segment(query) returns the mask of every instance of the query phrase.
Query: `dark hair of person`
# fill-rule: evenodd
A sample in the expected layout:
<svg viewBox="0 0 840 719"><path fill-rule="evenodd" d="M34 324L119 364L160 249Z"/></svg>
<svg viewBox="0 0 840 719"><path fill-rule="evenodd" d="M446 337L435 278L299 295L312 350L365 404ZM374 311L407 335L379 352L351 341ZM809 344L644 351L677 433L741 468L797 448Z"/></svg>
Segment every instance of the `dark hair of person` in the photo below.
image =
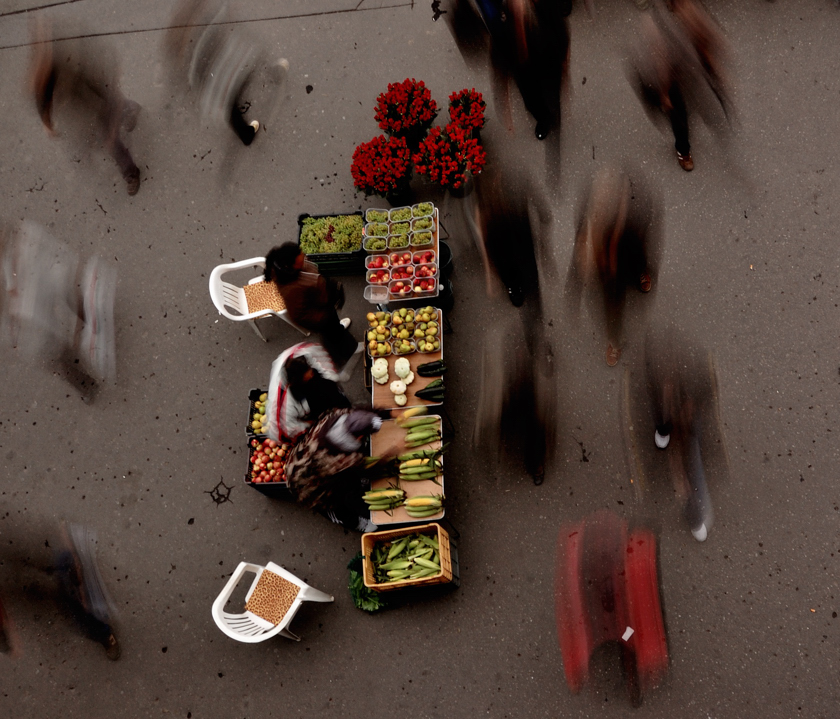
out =
<svg viewBox="0 0 840 719"><path fill-rule="evenodd" d="M305 399L309 406L309 419L314 420L330 409L351 407L350 402L342 392L338 384L325 378L314 368L310 365L305 357L294 357L286 362L285 367L288 383L288 388L292 395L301 403ZM312 370L312 376L307 379L306 374Z"/></svg>
<svg viewBox="0 0 840 719"><path fill-rule="evenodd" d="M287 242L279 246L272 248L265 257L265 264L264 279L268 282L273 281L281 285L295 280L299 274L299 270L293 266L301 252L299 246L293 242Z"/></svg>

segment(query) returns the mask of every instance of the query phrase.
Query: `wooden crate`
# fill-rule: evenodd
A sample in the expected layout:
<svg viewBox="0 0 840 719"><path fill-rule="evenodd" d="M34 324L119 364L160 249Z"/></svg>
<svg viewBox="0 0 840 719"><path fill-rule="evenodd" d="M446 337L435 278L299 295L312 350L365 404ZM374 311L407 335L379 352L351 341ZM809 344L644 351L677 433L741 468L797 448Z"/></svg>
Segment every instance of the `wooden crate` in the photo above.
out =
<svg viewBox="0 0 840 719"><path fill-rule="evenodd" d="M384 592L407 588L415 588L448 583L452 582L454 577L452 565L451 544L448 532L436 522L425 525L362 534L363 576L365 586L379 592ZM433 576L416 579L409 579L379 584L375 582L373 567L370 557L373 549L376 544L394 540L411 534L424 534L428 536L437 538L439 545L439 554L441 566L441 573Z"/></svg>

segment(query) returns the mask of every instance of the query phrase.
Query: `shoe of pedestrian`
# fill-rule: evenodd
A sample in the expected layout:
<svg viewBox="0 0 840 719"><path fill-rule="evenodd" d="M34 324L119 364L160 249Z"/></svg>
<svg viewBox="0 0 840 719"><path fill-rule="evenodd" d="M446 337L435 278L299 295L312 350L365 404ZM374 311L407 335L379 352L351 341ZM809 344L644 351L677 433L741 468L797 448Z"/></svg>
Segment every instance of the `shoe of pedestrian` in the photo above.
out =
<svg viewBox="0 0 840 719"><path fill-rule="evenodd" d="M351 325L352 320L349 318L344 318L340 320L340 324L346 329Z"/></svg>
<svg viewBox="0 0 840 719"><path fill-rule="evenodd" d="M650 292L652 285L652 281L651 276L647 273L642 273L640 277L640 290L644 293Z"/></svg>
<svg viewBox="0 0 840 719"><path fill-rule="evenodd" d="M109 660L114 661L118 660L121 655L121 650L120 645L114 633L111 633L102 643L106 651L106 656Z"/></svg>
<svg viewBox="0 0 840 719"><path fill-rule="evenodd" d="M691 532L695 539L699 542L704 542L708 535L706 524L702 523L697 529L692 529Z"/></svg>
<svg viewBox="0 0 840 719"><path fill-rule="evenodd" d="M667 448L669 444L670 440L670 434L662 435L656 429L654 438L656 447L663 450Z"/></svg>
<svg viewBox="0 0 840 719"><path fill-rule="evenodd" d="M260 125L259 121L255 120L254 120L249 123L249 124L254 130L254 134L256 135L260 129Z"/></svg>
<svg viewBox="0 0 840 719"><path fill-rule="evenodd" d="M615 366L618 362L620 358L621 354L621 350L615 348L609 343L606 352L606 361L607 365L611 367Z"/></svg>
<svg viewBox="0 0 840 719"><path fill-rule="evenodd" d="M535 486L539 486L543 484L545 476L544 469L545 468L541 467L536 470L532 476L532 479Z"/></svg>
<svg viewBox="0 0 840 719"><path fill-rule="evenodd" d="M694 168L694 162L692 156L690 152L684 155L678 152L677 151L677 156L678 162L680 166L683 170L687 172L691 172Z"/></svg>
<svg viewBox="0 0 840 719"><path fill-rule="evenodd" d="M508 287L507 289L510 300L515 307L521 307L524 303L524 293L522 289L518 287Z"/></svg>
<svg viewBox="0 0 840 719"><path fill-rule="evenodd" d="M548 122L542 120L537 122L535 130L535 135L537 139L541 141L545 139L548 135L550 130L550 126Z"/></svg>
<svg viewBox="0 0 840 719"><path fill-rule="evenodd" d="M130 100L126 100L123 106L122 115L122 125L127 133L131 133L135 128L141 107L137 102Z"/></svg>
<svg viewBox="0 0 840 719"><path fill-rule="evenodd" d="M138 193L140 185L140 176L139 169L135 169L124 177L126 184L127 192L129 196L134 196Z"/></svg>

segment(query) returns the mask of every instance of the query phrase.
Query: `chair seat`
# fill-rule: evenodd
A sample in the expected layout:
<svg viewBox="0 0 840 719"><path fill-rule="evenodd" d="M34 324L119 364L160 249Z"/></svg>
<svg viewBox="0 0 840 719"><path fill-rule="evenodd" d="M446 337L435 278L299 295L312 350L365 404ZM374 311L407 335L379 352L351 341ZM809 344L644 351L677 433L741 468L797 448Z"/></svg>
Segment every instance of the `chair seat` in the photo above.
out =
<svg viewBox="0 0 840 719"><path fill-rule="evenodd" d="M286 308L285 303L282 296L274 283L262 281L247 285L242 288L245 294L248 313L258 312L262 310L278 312L283 312Z"/></svg>
<svg viewBox="0 0 840 719"><path fill-rule="evenodd" d="M274 625L281 623L300 592L300 587L275 573L265 568L246 603L246 610Z"/></svg>

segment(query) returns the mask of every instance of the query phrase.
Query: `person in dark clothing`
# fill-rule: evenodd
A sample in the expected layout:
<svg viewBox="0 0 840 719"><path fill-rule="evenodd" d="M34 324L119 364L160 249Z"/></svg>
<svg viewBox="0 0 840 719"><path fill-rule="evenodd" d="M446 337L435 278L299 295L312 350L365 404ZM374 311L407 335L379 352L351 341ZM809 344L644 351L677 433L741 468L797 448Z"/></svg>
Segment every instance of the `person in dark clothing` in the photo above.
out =
<svg viewBox="0 0 840 719"><path fill-rule="evenodd" d="M658 11L644 17L632 67L629 74L630 80L651 120L655 122L664 115L674 136L678 163L684 171L693 171L694 165L689 138L689 112L697 112L710 127L724 127L732 113L726 69L728 51L722 35L704 9L694 0L675 0L673 17L666 13Z"/></svg>
<svg viewBox="0 0 840 719"><path fill-rule="evenodd" d="M620 358L623 335L624 313L627 287L635 287L644 293L650 292L655 280L660 244L658 234L659 226L658 205L641 182L632 183L626 174L607 170L599 175L593 183L585 209L581 215L565 289L568 304L573 314L578 312L583 287L586 283L600 299L608 342L606 361L609 366L614 366Z"/></svg>
<svg viewBox="0 0 840 719"><path fill-rule="evenodd" d="M350 318L339 319L336 309L342 307L344 302L343 288L340 284L319 274L316 265L307 261L297 244L288 242L271 250L267 255L264 275L267 282L274 282L283 298L291 320L300 327L321 334L324 346L339 369L344 368L352 357L364 347L349 333Z"/></svg>
<svg viewBox="0 0 840 719"><path fill-rule="evenodd" d="M550 132L560 129L561 92L568 69L570 40L567 16L570 10L567 3L554 0L508 0L503 3L482 3L483 11L491 37L491 56L496 97L504 103L506 117L510 116L507 104L509 78L515 81L527 110L536 119L535 136L543 141Z"/></svg>
<svg viewBox="0 0 840 719"><path fill-rule="evenodd" d="M140 171L121 138L121 130L132 131L136 125L140 107L137 103L125 98L119 88L117 56L112 47L99 38L80 38L60 41L55 38L51 22L40 16L32 25L32 54L30 64L30 86L40 118L49 134L54 135L54 107L61 101L82 112L86 119L94 118L104 144L121 171L129 196L137 194L140 184Z"/></svg>

